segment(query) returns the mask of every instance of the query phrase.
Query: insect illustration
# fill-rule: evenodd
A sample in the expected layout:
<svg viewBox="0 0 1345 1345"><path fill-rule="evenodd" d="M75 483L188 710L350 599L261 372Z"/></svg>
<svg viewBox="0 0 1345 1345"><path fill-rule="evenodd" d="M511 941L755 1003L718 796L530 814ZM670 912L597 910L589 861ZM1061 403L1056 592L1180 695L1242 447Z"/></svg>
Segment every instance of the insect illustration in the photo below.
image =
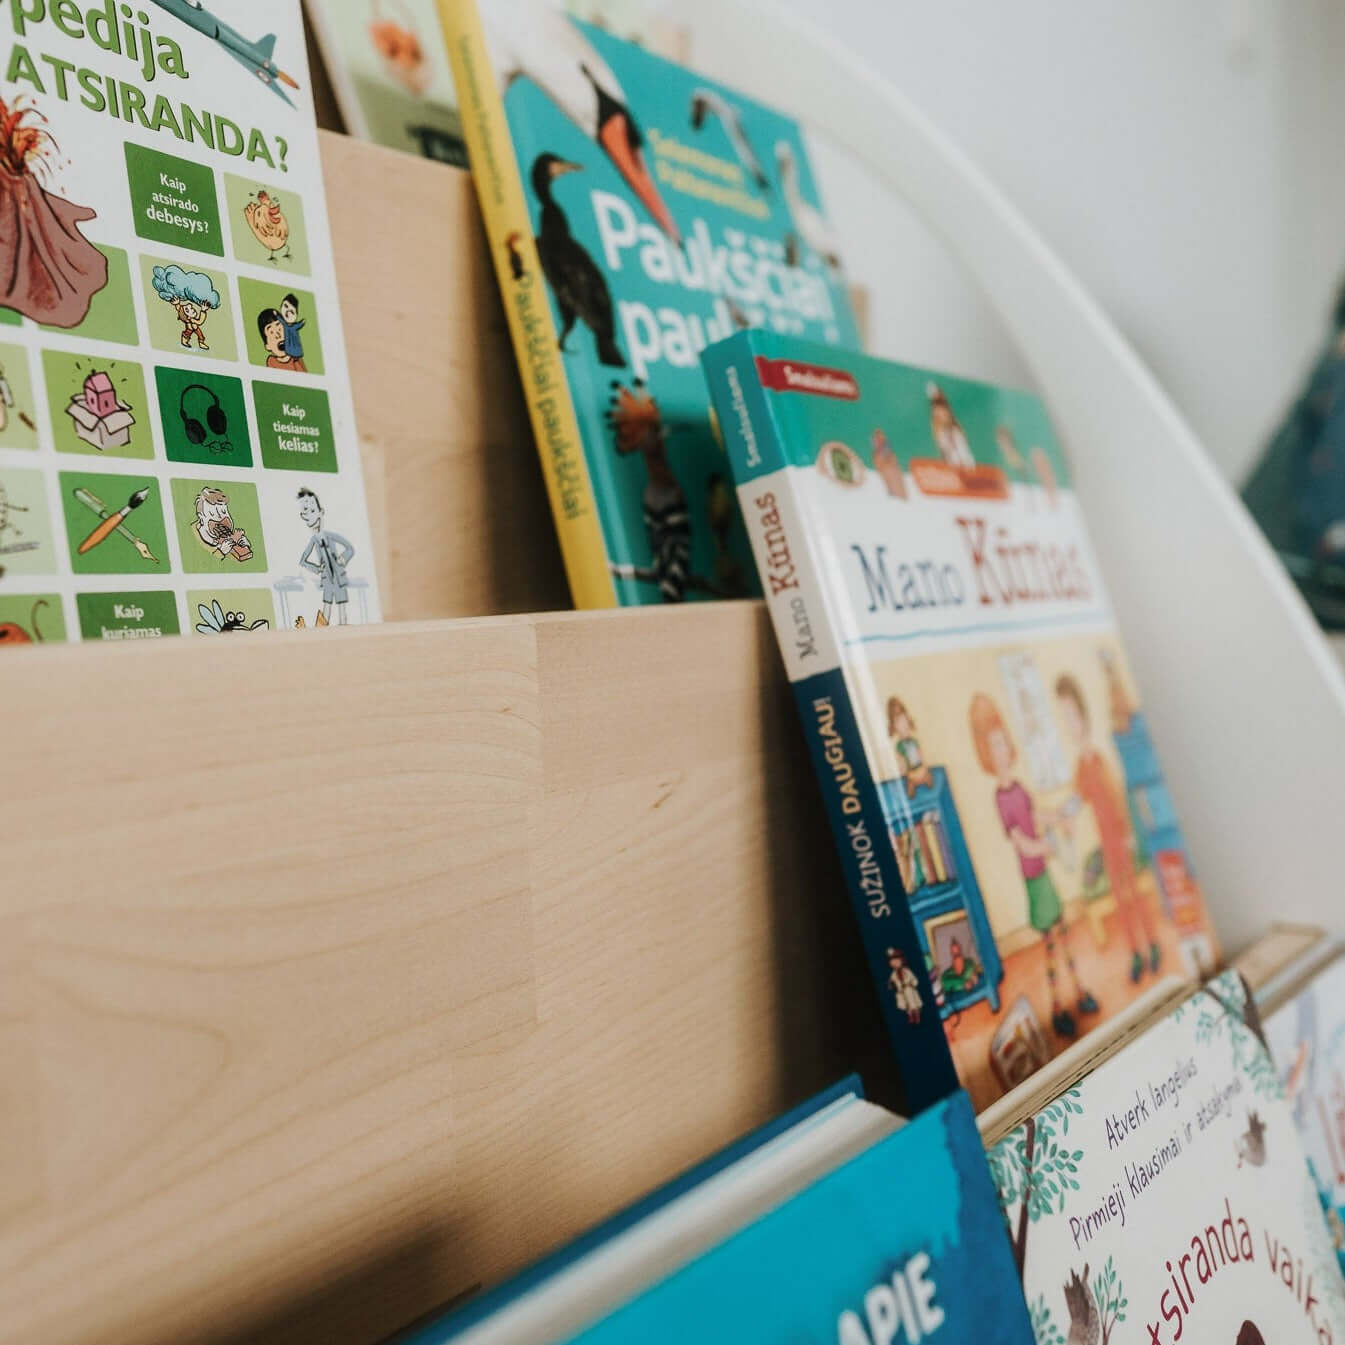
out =
<svg viewBox="0 0 1345 1345"><path fill-rule="evenodd" d="M250 632L270 628L270 622L265 619L258 619L249 624L245 613L226 611L216 598L208 606L204 603L198 604L198 613L201 619L195 626L197 633L205 635L226 634L241 632Z"/></svg>

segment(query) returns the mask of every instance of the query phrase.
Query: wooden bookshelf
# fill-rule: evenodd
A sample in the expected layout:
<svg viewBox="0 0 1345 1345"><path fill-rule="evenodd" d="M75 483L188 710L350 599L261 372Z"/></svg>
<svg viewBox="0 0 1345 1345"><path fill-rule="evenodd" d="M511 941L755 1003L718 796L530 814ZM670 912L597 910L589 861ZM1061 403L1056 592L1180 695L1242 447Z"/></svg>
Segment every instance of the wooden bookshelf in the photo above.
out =
<svg viewBox="0 0 1345 1345"><path fill-rule="evenodd" d="M0 896L0 1340L185 1344L252 1339L369 1343L441 1303L515 1269L856 1064L866 1048L881 1059L880 1030L789 694L761 606L731 603L683 610L503 618L270 636L250 641L20 651L6 661L0 732L20 784L7 803L10 873Z"/></svg>
<svg viewBox="0 0 1345 1345"><path fill-rule="evenodd" d="M351 375L387 617L391 620L561 610L571 605L492 269L467 173L323 132L321 138Z"/></svg>

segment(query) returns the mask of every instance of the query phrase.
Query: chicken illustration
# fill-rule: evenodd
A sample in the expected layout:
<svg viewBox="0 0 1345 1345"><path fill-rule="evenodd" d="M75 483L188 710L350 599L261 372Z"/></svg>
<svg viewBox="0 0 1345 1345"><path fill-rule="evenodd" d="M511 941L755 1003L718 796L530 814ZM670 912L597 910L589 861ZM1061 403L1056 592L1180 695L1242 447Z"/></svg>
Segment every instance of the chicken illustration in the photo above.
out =
<svg viewBox="0 0 1345 1345"><path fill-rule="evenodd" d="M1237 1144L1238 1162L1239 1168L1245 1162L1253 1166L1262 1167L1266 1161L1265 1123L1256 1112L1249 1112L1248 1128L1245 1134L1239 1137Z"/></svg>
<svg viewBox="0 0 1345 1345"><path fill-rule="evenodd" d="M1070 1317L1070 1325L1065 1345L1099 1345L1102 1334L1102 1324L1096 1301L1088 1282L1089 1268L1086 1263L1081 1277L1077 1271L1071 1271L1070 1278L1063 1287L1067 1307Z"/></svg>
<svg viewBox="0 0 1345 1345"><path fill-rule="evenodd" d="M267 191L259 189L254 200L248 202L243 211L248 226L263 248L267 250L272 263L276 262L276 254L284 250L287 259L292 255L288 249L290 234L290 223L281 208L279 201L271 197Z"/></svg>

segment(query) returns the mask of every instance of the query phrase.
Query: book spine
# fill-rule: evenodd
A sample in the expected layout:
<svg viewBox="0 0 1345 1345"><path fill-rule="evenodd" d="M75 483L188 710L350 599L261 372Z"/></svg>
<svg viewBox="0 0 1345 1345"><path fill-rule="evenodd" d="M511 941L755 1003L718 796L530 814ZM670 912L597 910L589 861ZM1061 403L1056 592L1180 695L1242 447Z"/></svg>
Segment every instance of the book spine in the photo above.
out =
<svg viewBox="0 0 1345 1345"><path fill-rule="evenodd" d="M703 363L733 469L766 600L802 720L870 968L901 1075L908 1109L918 1112L946 1097L960 1086L938 1010L876 784L872 777L846 681L836 616L826 600L820 561L805 526L805 505L794 485L794 474L757 375L750 333L743 333L706 351ZM893 950L900 954L901 965L893 968Z"/></svg>
<svg viewBox="0 0 1345 1345"><path fill-rule="evenodd" d="M482 211L488 243L501 292L573 600L579 609L609 608L618 604L572 394L559 352L559 341L546 290L502 95L492 64L477 0L438 0L440 19L459 102L473 181Z"/></svg>

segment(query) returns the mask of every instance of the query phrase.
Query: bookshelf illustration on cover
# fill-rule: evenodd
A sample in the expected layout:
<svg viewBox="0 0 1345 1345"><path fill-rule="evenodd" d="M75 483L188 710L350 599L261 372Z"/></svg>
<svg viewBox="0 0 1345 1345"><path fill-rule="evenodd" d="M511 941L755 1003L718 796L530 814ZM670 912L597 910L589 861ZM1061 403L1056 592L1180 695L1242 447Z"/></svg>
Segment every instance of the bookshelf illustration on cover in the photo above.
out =
<svg viewBox="0 0 1345 1345"><path fill-rule="evenodd" d="M763 326L840 346L859 341L835 240L821 204L801 130L794 121L539 0L440 0L445 36L456 85L464 97L464 133L574 602L581 608L752 596L759 588L727 461L715 431L698 355L706 345L746 326Z"/></svg>
<svg viewBox="0 0 1345 1345"><path fill-rule="evenodd" d="M936 1003L944 1017L956 1017L979 1000L986 999L992 1012L999 1012L1002 965L943 766L932 767L927 784L919 784L901 800L900 793L908 789L905 780L880 782L886 815L899 820L892 824L891 834L903 886L908 895Z"/></svg>
<svg viewBox="0 0 1345 1345"><path fill-rule="evenodd" d="M1063 454L1041 402L1033 396L759 332L743 332L709 350L704 361L784 661L800 708L894 1046L913 1096L934 1097L961 1081L980 1110L1026 1079L1081 1036L1118 1014L1166 972L1194 976L1213 967L1217 952L1201 893L1181 836Z"/></svg>

